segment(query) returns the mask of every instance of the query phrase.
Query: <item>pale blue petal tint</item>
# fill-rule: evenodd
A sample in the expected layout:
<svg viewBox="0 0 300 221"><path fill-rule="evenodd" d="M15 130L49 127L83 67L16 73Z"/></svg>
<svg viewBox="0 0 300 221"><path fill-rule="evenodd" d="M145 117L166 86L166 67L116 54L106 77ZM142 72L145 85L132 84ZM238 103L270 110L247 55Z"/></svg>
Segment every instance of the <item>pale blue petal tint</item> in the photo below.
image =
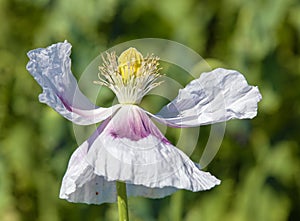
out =
<svg viewBox="0 0 300 221"><path fill-rule="evenodd" d="M161 109L161 111L155 115L148 113L150 115L160 122L175 127L193 127L227 121L231 119L251 119L257 115L257 104L261 99L261 95L257 87L249 85L243 75L236 71L219 68L209 72L201 74L200 78L196 79L191 82L184 88L180 90L178 96L172 101Z"/></svg>
<svg viewBox="0 0 300 221"><path fill-rule="evenodd" d="M84 96L78 87L77 82L71 71L71 62L70 58L71 48L71 44L65 41L66 42L54 44L46 48L39 48L28 52L28 56L30 60L27 65L27 69L38 83L39 83L43 90L42 94L39 95L40 102L45 103L69 120L77 124L84 125L93 124L101 121L112 115L114 111L118 109L118 105L110 108L105 108L97 107Z"/></svg>

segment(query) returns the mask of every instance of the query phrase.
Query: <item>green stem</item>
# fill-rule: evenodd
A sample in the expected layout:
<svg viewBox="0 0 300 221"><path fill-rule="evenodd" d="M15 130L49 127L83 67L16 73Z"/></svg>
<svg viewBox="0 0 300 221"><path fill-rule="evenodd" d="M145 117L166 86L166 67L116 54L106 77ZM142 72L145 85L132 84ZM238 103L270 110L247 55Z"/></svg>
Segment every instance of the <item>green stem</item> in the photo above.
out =
<svg viewBox="0 0 300 221"><path fill-rule="evenodd" d="M117 195L118 203L119 217L119 221L129 221L128 214L128 209L127 196L126 187L126 183L117 181L116 182Z"/></svg>
<svg viewBox="0 0 300 221"><path fill-rule="evenodd" d="M171 219L169 220L176 221L182 221L183 206L183 202L184 192L181 190L172 195L171 200L171 205L170 209L171 213L170 215Z"/></svg>

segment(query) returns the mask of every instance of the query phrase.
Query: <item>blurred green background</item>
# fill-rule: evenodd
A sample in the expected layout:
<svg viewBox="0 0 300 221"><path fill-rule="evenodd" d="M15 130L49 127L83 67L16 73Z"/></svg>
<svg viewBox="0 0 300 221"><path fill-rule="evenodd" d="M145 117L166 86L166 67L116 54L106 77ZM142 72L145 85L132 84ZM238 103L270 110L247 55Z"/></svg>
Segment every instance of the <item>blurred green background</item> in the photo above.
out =
<svg viewBox="0 0 300 221"><path fill-rule="evenodd" d="M206 169L222 180L222 184L210 191L195 193L180 191L172 196L157 200L132 197L129 201L131 220L214 221L218 220L243 221L251 220L262 221L300 220L300 151L299 147L300 115L300 3L296 0L246 0L199 1L195 0L164 0L160 1L142 0L96 0L90 1L68 0L0 0L0 184L0 221L52 221L69 220L110 221L117 220L117 208L115 204L104 204L99 206L69 203L58 198L60 184L70 156L77 146L71 122L67 121L47 106L39 103L37 97L41 89L24 67L28 61L26 53L33 48L42 47L67 39L73 46L72 53L72 69L78 79L88 64L101 52L119 43L138 38L164 38L179 42L193 49L203 57L214 67L225 67L238 70L244 74L250 84L259 86L263 99L259 104L258 116L253 120L234 120L227 123L226 132L221 148L213 162ZM201 133L198 146L191 158L198 161L205 144L210 126L201 127ZM108 106L112 103L113 96L103 98L103 103ZM171 130L168 135L176 137L177 132Z"/></svg>

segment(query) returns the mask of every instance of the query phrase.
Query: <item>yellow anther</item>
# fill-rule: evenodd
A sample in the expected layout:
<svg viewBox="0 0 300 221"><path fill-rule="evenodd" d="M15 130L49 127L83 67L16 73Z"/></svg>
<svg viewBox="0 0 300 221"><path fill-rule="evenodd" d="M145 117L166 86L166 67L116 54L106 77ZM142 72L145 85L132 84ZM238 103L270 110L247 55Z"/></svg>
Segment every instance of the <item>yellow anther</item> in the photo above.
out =
<svg viewBox="0 0 300 221"><path fill-rule="evenodd" d="M122 76L123 81L126 83L127 83L130 77L133 76L138 77L139 75L139 71L141 67L143 59L143 57L141 53L134 48L130 47L130 48L126 50L119 56L118 61L118 65L119 71Z"/></svg>

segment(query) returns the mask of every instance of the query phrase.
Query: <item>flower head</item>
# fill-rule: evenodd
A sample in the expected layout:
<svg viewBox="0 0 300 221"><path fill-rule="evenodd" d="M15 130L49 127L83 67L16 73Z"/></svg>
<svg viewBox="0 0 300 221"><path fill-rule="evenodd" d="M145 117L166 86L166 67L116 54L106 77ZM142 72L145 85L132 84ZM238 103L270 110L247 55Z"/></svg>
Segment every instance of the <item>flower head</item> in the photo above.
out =
<svg viewBox="0 0 300 221"><path fill-rule="evenodd" d="M160 82L156 82L157 78L161 75L159 73L158 62L159 58L151 55L144 58L141 53L134 48L130 48L125 51L117 58L116 53L107 54L107 60L103 56L104 65L99 67L100 72L99 77L100 81L95 81L95 83L109 87L116 95L120 104L139 104L142 99L150 90L154 88L160 84Z"/></svg>
<svg viewBox="0 0 300 221"><path fill-rule="evenodd" d="M201 171L198 165L194 163L181 151L172 145L153 123L150 117L157 121L173 127L191 127L225 121L235 118L242 119L255 117L257 113L257 103L262 99L257 87L249 86L242 74L236 71L219 68L203 74L199 78L192 81L184 88L180 90L178 96L156 114L152 114L144 110L137 105L149 91L160 84L157 80L159 76L158 58L151 55L144 58L136 49L130 48L122 53L119 57L114 53L107 54L104 64L100 67L99 79L96 83L109 87L116 95L120 103L109 108L96 107L80 91L70 68L71 62L69 57L71 46L67 41L47 47L33 50L28 53L30 60L27 66L28 70L44 90L39 97L40 102L47 104L63 116L76 124L85 125L92 124L103 121L91 137L79 146L70 159L68 167L61 186L60 197L69 201L99 204L105 202L116 202L116 181L126 182L128 195L158 198L169 195L179 189L185 189L193 191L208 190L221 182L209 173Z"/></svg>

